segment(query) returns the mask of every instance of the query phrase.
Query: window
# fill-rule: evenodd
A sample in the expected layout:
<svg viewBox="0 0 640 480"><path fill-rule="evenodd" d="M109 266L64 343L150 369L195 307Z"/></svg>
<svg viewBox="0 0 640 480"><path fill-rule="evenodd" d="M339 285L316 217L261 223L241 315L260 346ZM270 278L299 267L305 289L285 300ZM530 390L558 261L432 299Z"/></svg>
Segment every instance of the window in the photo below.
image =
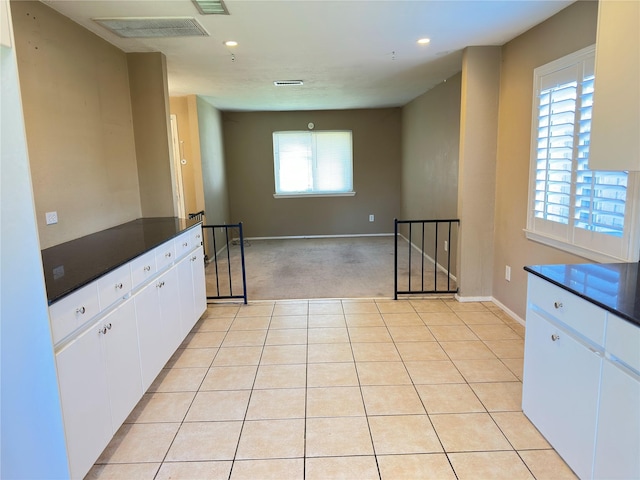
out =
<svg viewBox="0 0 640 480"><path fill-rule="evenodd" d="M276 197L307 195L353 195L352 140L352 131L282 131L273 133L274 163Z"/></svg>
<svg viewBox="0 0 640 480"><path fill-rule="evenodd" d="M626 171L593 171L588 168L591 114L594 97L594 83L595 47L592 46L534 70L534 104L533 108L529 211L527 226L527 237L597 261L638 260L638 247L635 217L631 211L635 208L634 196L636 180Z"/></svg>

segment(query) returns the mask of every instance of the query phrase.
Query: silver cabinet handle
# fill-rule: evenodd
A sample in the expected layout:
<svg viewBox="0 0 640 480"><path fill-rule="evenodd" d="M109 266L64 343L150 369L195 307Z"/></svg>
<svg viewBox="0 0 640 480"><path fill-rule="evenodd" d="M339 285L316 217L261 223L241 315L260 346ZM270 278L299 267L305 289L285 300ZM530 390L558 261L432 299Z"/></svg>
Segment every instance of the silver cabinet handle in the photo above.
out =
<svg viewBox="0 0 640 480"><path fill-rule="evenodd" d="M196 261L197 260L197 256L193 256L192 258L191 256L191 261Z"/></svg>
<svg viewBox="0 0 640 480"><path fill-rule="evenodd" d="M200 239L198 238L201 238L201 235L199 234L197 234L196 237L196 238Z"/></svg>
<svg viewBox="0 0 640 480"><path fill-rule="evenodd" d="M551 340L555 342L556 341L560 339L560 336L557 334L552 334L551 336Z"/></svg>
<svg viewBox="0 0 640 480"><path fill-rule="evenodd" d="M115 289L120 289L120 291L123 287L123 285L120 281L120 283L118 283L115 285Z"/></svg>
<svg viewBox="0 0 640 480"><path fill-rule="evenodd" d="M564 307L563 306L562 302L558 301L555 301L554 304L553 303L555 309L559 309Z"/></svg>
<svg viewBox="0 0 640 480"><path fill-rule="evenodd" d="M184 242L183 245L183 247L187 247L188 246L188 242Z"/></svg>
<svg viewBox="0 0 640 480"><path fill-rule="evenodd" d="M76 314L85 314L86 310L84 306L80 307L76 309Z"/></svg>
<svg viewBox="0 0 640 480"><path fill-rule="evenodd" d="M166 258L170 258L171 256L171 252L167 252L165 255Z"/></svg>
<svg viewBox="0 0 640 480"><path fill-rule="evenodd" d="M148 264L147 266L145 266L143 270L146 272L148 272L152 269L151 268Z"/></svg>
<svg viewBox="0 0 640 480"><path fill-rule="evenodd" d="M166 284L164 283L166 282L162 281L157 284L156 285L157 288L161 288Z"/></svg>
<svg viewBox="0 0 640 480"><path fill-rule="evenodd" d="M107 331L107 330L106 326L101 327L98 331L98 334L101 334L106 335Z"/></svg>
<svg viewBox="0 0 640 480"><path fill-rule="evenodd" d="M106 325L106 327L109 331L112 327L112 324L110 323Z"/></svg>

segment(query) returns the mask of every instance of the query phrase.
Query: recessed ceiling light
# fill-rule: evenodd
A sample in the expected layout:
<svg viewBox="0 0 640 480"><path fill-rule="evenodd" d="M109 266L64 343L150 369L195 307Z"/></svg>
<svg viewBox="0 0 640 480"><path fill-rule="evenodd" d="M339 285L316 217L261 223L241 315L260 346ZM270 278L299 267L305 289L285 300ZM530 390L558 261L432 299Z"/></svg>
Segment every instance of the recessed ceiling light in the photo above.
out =
<svg viewBox="0 0 640 480"><path fill-rule="evenodd" d="M230 41L225 41L224 44L229 47L233 47L238 45L238 43L237 41L229 40Z"/></svg>
<svg viewBox="0 0 640 480"><path fill-rule="evenodd" d="M429 44L431 40L428 38L419 38L421 39L417 40L417 43L423 45Z"/></svg>

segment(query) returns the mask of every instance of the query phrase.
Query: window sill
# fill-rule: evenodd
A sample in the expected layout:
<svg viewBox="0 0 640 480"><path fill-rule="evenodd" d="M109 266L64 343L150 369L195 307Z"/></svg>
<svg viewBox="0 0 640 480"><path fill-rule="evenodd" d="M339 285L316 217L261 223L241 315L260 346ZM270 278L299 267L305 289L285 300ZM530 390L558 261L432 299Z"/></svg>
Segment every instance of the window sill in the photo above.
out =
<svg viewBox="0 0 640 480"><path fill-rule="evenodd" d="M582 247L567 243L563 240L548 236L526 229L524 229L525 234L527 239L579 256L586 259L600 263L629 262L630 260L587 249Z"/></svg>
<svg viewBox="0 0 640 480"><path fill-rule="evenodd" d="M281 194L276 193L272 195L275 198L300 198L323 197L348 197L355 196L357 192L353 191L351 192L347 192L325 193L301 193Z"/></svg>

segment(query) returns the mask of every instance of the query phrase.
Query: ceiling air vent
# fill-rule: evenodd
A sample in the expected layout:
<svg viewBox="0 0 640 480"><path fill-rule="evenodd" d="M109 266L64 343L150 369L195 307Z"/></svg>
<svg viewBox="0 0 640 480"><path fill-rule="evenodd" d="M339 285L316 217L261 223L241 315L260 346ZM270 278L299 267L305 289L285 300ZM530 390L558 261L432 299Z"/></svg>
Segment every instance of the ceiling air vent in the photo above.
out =
<svg viewBox="0 0 640 480"><path fill-rule="evenodd" d="M221 0L192 0L199 12L204 15L219 14L224 15L228 15L229 13L223 1Z"/></svg>
<svg viewBox="0 0 640 480"><path fill-rule="evenodd" d="M120 37L127 38L146 38L169 37L204 36L209 36L208 32L194 18L186 17L149 17L141 18L124 17L120 18L93 18L94 21Z"/></svg>
<svg viewBox="0 0 640 480"><path fill-rule="evenodd" d="M303 85L303 81L301 80L284 80L280 81L274 81L274 85L277 86L298 86Z"/></svg>

